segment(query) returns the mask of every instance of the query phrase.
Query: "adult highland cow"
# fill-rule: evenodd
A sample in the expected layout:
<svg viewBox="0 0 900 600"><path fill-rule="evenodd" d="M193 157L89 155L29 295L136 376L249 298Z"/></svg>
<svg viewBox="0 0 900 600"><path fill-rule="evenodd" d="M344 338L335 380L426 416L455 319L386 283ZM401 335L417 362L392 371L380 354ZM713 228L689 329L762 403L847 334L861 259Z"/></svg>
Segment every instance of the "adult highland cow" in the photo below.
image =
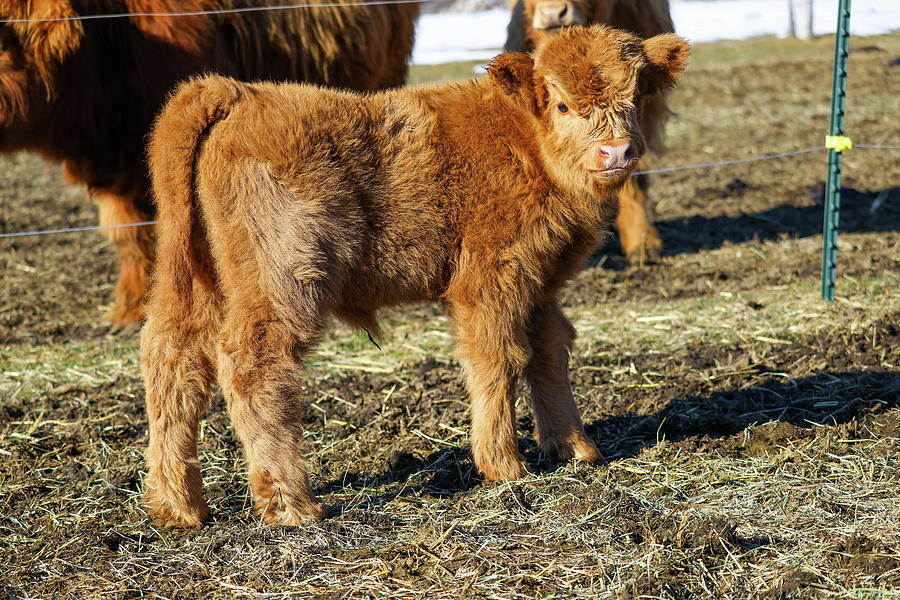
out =
<svg viewBox="0 0 900 600"><path fill-rule="evenodd" d="M667 0L511 0L512 15L508 29L507 50L530 52L538 42L568 26L604 23L646 37L674 31ZM650 222L652 211L645 194L648 183L647 176L638 176L626 182L619 195L619 211L616 222L621 245L630 263L641 263L645 258L657 256L661 247L661 241L657 232ZM663 151L662 136L664 123L668 111L663 94L643 99L638 109L638 118L650 149L658 153Z"/></svg>
<svg viewBox="0 0 900 600"><path fill-rule="evenodd" d="M170 526L198 526L206 517L197 447L198 426L216 380L226 399L233 427L245 450L255 507L264 521L291 524L325 516L324 506L314 497L300 452L303 436L298 372L332 315L375 333L379 308L415 301L445 301L452 314L471 399L471 447L475 462L487 480L515 480L526 472L517 444L515 405L517 380L523 372L530 386L539 448L564 459L598 460L601 455L584 430L567 376L568 352L575 334L555 296L605 232L616 192L634 168L646 145L634 111L641 99L674 85L684 67L690 47L673 33L644 39L603 26L571 28L538 47L534 54L506 53L492 60L486 78L443 86L426 86L365 95L294 84L245 84L220 76L185 82L162 111L149 144L150 167L161 221L159 251L141 339L141 361L150 431L145 499L152 514Z"/></svg>
<svg viewBox="0 0 900 600"><path fill-rule="evenodd" d="M98 202L101 225L119 225L153 219L154 211L150 200L144 146L153 118L176 82L198 73L216 72L247 80L264 79L301 81L360 90L394 87L404 83L419 8L414 4L387 6L352 6L352 0L335 0L340 6L165 17L159 13L219 11L246 6L238 0L0 0L0 151L32 150L62 164L68 180L87 186L89 196ZM151 227L125 227L105 230L118 249L121 270L110 318L119 325L138 320L154 252L154 239ZM110 14L131 15L114 18L78 18ZM290 4L294 0L271 0L268 5Z"/></svg>

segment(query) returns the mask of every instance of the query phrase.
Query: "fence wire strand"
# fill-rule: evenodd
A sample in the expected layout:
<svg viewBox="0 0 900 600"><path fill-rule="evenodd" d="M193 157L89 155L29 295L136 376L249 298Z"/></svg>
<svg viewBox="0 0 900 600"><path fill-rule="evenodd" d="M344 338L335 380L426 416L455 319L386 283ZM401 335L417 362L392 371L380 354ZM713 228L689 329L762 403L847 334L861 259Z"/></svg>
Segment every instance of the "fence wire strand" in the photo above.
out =
<svg viewBox="0 0 900 600"><path fill-rule="evenodd" d="M370 0L372 1L355 2L309 3L286 5L275 5L222 9L216 9L180 12L145 12L115 13L31 19L6 19L0 20L0 24L33 23L62 22L85 20L92 20L113 19L135 17L152 17L171 18L195 16L216 15L257 12L317 8L343 7L376 6L412 4L421 4L428 3L435 0Z"/></svg>
<svg viewBox="0 0 900 600"><path fill-rule="evenodd" d="M158 221L144 221L132 223L99 226L88 226L69 228L64 228L48 230L39 230L20 232L0 233L0 238L7 238L33 236L39 235L100 230L157 225Z"/></svg>
<svg viewBox="0 0 900 600"><path fill-rule="evenodd" d="M634 172L633 175L643 175L665 173L694 169L705 168L762 161L794 156L824 150L825 146L815 147L748 158L655 169ZM63 233L91 231L130 227L151 226L156 225L159 221L151 220L125 224L89 226L46 230L39 230L20 232L0 233L0 239ZM880 149L900 149L900 145L877 145L855 144L853 148Z"/></svg>
<svg viewBox="0 0 900 600"><path fill-rule="evenodd" d="M664 173L701 168L746 163L785 157L809 153L817 151L824 150L826 146L819 146L805 149L742 159L729 160L676 167L672 167L655 169L650 169L642 171L636 171L633 175L644 175L660 173Z"/></svg>

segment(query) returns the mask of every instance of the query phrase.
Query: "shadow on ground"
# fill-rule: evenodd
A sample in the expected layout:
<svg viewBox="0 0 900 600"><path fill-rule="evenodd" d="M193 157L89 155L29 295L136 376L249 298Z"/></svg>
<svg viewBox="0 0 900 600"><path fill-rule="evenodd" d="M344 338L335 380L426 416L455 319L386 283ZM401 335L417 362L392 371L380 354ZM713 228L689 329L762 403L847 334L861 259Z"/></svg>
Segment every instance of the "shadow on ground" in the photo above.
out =
<svg viewBox="0 0 900 600"><path fill-rule="evenodd" d="M731 216L720 215L712 217L697 215L654 222L663 241L662 256L670 256L720 248L726 243L738 244L756 240L779 240L785 238L802 238L820 235L823 229L824 197L824 183L812 189L796 192L808 196L817 203L808 207L786 204L761 212ZM842 188L839 232L850 233L900 231L900 187L873 191L863 191L852 188ZM697 189L696 200L716 200L732 199L739 204L749 185L739 179L734 179L721 189ZM620 270L625 267L621 260L621 251L617 239L613 238L588 261L589 265L601 265L606 269ZM613 256L612 260L603 260L604 255Z"/></svg>
<svg viewBox="0 0 900 600"><path fill-rule="evenodd" d="M693 451L716 451L724 455L754 455L775 451L788 440L799 440L815 437L817 428L851 424L851 435L863 435L871 420L900 405L900 373L852 370L845 372L826 372L796 380L781 376L774 376L755 387L718 391L705 395L692 395L675 399L653 414L600 419L586 425L586 430L611 462L630 457L665 440ZM325 494L348 488L370 489L400 482L409 483L398 490L372 496L371 506L381 505L399 497L414 497L421 493L433 497L450 497L469 491L483 483L475 469L467 447L441 449L421 458L405 452L392 454L385 471L379 474L350 472L321 486L316 493ZM520 445L531 472L553 472L562 465L539 452L532 437L520 438ZM900 416L893 414L879 421L880 435L900 435ZM732 437L750 427L771 422L775 424L751 436ZM330 509L337 515L343 508L338 504Z"/></svg>
<svg viewBox="0 0 900 600"><path fill-rule="evenodd" d="M707 217L699 215L655 223L663 239L663 255L698 252L699 250L721 247L726 241L737 244L753 240L778 240L784 237L801 238L822 234L824 205L818 202L812 206L782 205L766 211L734 217L721 216ZM900 187L870 192L845 187L841 193L840 232L857 232L900 231ZM818 201L824 195L824 189L816 189L807 192ZM730 186L737 190L741 189L741 180L734 180Z"/></svg>
<svg viewBox="0 0 900 600"><path fill-rule="evenodd" d="M640 416L635 415L595 421L586 426L587 432L603 449L604 445L616 451L608 454L610 460L630 457L664 439L674 442L691 441L686 446L692 449L699 448L721 449L740 453L745 446L743 437L737 440L727 439L754 425L771 422L788 425L781 430L780 437L795 439L814 436L816 427L842 425L877 415L900 405L900 373L852 370L845 372L825 372L795 380L780 374L755 387L718 391L702 396L693 395L674 399L656 413ZM775 447L779 440L773 437L765 442ZM764 451L755 441L751 451ZM900 430L899 420L893 424L893 429Z"/></svg>

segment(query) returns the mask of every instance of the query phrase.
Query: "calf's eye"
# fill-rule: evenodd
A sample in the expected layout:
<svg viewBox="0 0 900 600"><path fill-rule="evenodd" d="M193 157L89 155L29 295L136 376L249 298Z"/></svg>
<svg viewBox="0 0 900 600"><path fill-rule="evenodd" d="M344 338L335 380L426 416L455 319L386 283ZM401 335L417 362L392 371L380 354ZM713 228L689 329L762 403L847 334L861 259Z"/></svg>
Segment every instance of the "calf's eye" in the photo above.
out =
<svg viewBox="0 0 900 600"><path fill-rule="evenodd" d="M565 103L561 102L560 102L557 107L560 113L566 113L570 110L569 109Z"/></svg>

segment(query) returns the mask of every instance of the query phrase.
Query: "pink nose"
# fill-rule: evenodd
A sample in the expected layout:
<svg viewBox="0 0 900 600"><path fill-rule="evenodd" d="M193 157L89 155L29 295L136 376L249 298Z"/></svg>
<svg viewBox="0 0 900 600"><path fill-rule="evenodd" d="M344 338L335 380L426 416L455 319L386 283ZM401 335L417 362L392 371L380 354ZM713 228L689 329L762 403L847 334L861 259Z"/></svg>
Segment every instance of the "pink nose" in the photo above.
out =
<svg viewBox="0 0 900 600"><path fill-rule="evenodd" d="M603 162L603 169L607 170L622 169L627 167L635 157L635 153L633 145L629 142L628 143L613 145L601 145L599 149L599 153Z"/></svg>

